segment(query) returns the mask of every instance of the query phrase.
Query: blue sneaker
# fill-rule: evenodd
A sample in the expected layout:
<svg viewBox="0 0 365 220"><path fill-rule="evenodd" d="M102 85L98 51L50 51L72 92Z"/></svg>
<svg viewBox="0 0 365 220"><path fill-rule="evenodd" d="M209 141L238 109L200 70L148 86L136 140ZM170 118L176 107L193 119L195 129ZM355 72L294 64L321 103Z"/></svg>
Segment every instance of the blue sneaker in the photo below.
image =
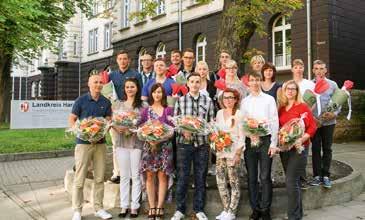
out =
<svg viewBox="0 0 365 220"><path fill-rule="evenodd" d="M330 180L329 177L325 177L327 176L323 177L323 186L326 188L331 188L332 185Z"/></svg>
<svg viewBox="0 0 365 220"><path fill-rule="evenodd" d="M320 176L315 176L313 180L311 181L310 185L313 186L318 186L322 183L321 178Z"/></svg>

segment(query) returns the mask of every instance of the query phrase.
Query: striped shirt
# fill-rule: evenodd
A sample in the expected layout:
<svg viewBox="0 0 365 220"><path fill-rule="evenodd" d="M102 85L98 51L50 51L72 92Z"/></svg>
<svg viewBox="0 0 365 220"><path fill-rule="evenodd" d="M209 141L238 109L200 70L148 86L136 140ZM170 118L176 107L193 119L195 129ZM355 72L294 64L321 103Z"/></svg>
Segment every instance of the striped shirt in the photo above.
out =
<svg viewBox="0 0 365 220"><path fill-rule="evenodd" d="M175 104L174 114L175 116L182 115L187 115L196 116L205 119L209 123L214 117L214 108L213 103L209 96L199 93L199 97L194 97L189 93L184 96L180 97ZM195 147L207 144L207 135L192 134L192 143ZM177 138L177 143L183 144L186 141L181 133L178 133Z"/></svg>

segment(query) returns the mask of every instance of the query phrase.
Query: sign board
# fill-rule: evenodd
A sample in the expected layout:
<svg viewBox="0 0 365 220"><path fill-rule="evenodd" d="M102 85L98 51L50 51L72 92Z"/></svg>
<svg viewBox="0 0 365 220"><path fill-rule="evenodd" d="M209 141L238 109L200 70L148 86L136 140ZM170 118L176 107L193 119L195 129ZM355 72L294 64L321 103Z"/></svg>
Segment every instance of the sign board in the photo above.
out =
<svg viewBox="0 0 365 220"><path fill-rule="evenodd" d="M11 100L11 114L10 129L21 129L44 128L64 128L68 127L68 117L71 112L74 101L53 101L41 100L37 101L33 100Z"/></svg>

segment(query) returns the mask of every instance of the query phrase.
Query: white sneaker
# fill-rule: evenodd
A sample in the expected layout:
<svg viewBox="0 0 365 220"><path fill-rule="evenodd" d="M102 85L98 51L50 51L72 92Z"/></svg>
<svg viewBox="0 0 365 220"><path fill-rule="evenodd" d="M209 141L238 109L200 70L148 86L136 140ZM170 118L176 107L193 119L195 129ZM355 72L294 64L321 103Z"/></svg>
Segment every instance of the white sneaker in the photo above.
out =
<svg viewBox="0 0 365 220"><path fill-rule="evenodd" d="M98 211L95 213L95 216L100 218L103 219L112 219L112 215L104 210L102 209Z"/></svg>
<svg viewBox="0 0 365 220"><path fill-rule="evenodd" d="M81 212L76 212L78 211L74 212L72 219L73 220L81 220Z"/></svg>
<svg viewBox="0 0 365 220"><path fill-rule="evenodd" d="M172 220L180 220L184 218L184 214L179 211L176 211L171 219Z"/></svg>
<svg viewBox="0 0 365 220"><path fill-rule="evenodd" d="M228 212L222 219L223 220L235 220L236 218L236 216L232 213Z"/></svg>
<svg viewBox="0 0 365 220"><path fill-rule="evenodd" d="M215 219L218 220L222 220L227 213L226 211L222 211L218 216L217 215Z"/></svg>
<svg viewBox="0 0 365 220"><path fill-rule="evenodd" d="M196 214L197 219L200 220L208 220L208 219L204 212L200 212Z"/></svg>

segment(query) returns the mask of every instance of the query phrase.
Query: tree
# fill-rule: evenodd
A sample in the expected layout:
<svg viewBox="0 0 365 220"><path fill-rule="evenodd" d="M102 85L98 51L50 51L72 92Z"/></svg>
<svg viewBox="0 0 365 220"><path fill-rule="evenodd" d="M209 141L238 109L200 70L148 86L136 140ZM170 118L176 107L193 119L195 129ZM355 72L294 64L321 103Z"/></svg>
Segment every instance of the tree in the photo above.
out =
<svg viewBox="0 0 365 220"><path fill-rule="evenodd" d="M301 0L223 0L224 2L223 14L218 32L218 36L216 44L216 51L217 55L223 48L232 52L233 58L240 62L240 69L244 67L243 57L248 50L249 43L254 33L258 33L261 37L267 34L266 33L265 16L272 15L279 13L289 15L296 10L300 9L303 5ZM157 5L155 0L141 0L145 6L143 11L132 14L139 18L143 18L149 15L154 15ZM209 4L212 0L195 0L199 3L204 4Z"/></svg>
<svg viewBox="0 0 365 220"><path fill-rule="evenodd" d="M10 100L10 91L11 87L10 72L12 62L15 57L31 58L37 56L42 49L47 48L55 50L55 42L65 36L65 29L64 25L76 12L77 7L89 15L89 0L1 0L0 3L0 89L0 123L5 121L7 118Z"/></svg>

